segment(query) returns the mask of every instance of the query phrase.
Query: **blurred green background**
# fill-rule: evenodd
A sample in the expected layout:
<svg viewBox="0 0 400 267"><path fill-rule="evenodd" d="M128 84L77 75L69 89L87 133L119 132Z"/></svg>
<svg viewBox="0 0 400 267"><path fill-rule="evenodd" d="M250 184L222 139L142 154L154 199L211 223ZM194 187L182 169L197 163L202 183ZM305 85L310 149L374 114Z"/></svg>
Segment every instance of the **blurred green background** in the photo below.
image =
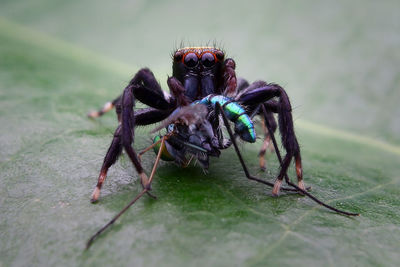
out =
<svg viewBox="0 0 400 267"><path fill-rule="evenodd" d="M246 265L396 265L400 259L398 253L400 238L399 219L400 107L396 104L400 99L400 21L398 1L207 1L41 1L0 1L0 266L59 265L187 266L210 265L217 266ZM269 189L246 180L232 150L226 151L221 158L213 160L208 176L195 166L182 170L170 164L161 164L153 188L160 200L142 199L86 252L83 251L85 240L125 205L140 189L136 174L127 158L123 157L110 171L98 205L89 204L89 197L116 124L114 113L92 122L85 117L86 113L118 95L139 67L150 67L164 87L167 76L171 74L171 53L182 41L187 45L203 45L215 42L236 60L238 75L252 81L260 79L278 83L285 87L292 101L296 128L302 148L306 183L312 186L314 194L338 207L361 213L362 217L351 219L337 215L318 207L308 199L292 194L272 199ZM279 166L273 155L268 156L269 170L264 174L257 169L259 141L256 145L243 145L242 149L253 173L273 180ZM147 133L150 128L139 128L135 148L140 149L151 143ZM145 169L150 170L155 157L149 154L144 159Z"/></svg>

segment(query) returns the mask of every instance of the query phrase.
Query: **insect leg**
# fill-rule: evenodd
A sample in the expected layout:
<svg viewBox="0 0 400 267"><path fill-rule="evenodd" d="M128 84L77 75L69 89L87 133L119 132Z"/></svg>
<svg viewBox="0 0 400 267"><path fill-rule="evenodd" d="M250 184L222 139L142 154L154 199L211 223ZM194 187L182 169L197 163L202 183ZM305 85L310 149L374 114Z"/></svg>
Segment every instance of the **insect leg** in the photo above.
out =
<svg viewBox="0 0 400 267"><path fill-rule="evenodd" d="M145 184L143 190L115 216L105 225L100 229L87 241L86 245L86 249L89 249L94 240L103 232L110 226L128 209L140 198L146 193L150 190L152 181L160 159L162 151L161 152L161 148L159 151L155 162L149 179L148 180L148 184ZM168 136L164 136L161 140L161 145L162 147L164 143Z"/></svg>
<svg viewBox="0 0 400 267"><path fill-rule="evenodd" d="M126 207L119 212L116 216L100 229L87 241L86 246L86 250L88 250L92 244L95 239L110 226L129 208L131 206L149 190L147 189L143 189L141 193L136 196Z"/></svg>

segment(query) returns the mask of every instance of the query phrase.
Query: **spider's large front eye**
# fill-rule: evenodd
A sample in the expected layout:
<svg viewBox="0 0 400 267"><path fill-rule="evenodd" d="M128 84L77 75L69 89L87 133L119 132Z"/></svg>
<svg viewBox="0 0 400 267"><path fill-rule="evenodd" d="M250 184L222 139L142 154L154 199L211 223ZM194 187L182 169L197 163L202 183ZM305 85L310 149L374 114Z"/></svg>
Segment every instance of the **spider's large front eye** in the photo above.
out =
<svg viewBox="0 0 400 267"><path fill-rule="evenodd" d="M210 67L214 65L215 61L214 55L210 53L205 53L202 55L201 62L202 60L202 65L206 67Z"/></svg>
<svg viewBox="0 0 400 267"><path fill-rule="evenodd" d="M184 62L186 66L191 68L196 66L198 63L198 58L196 54L194 53L190 53L186 55L184 59Z"/></svg>

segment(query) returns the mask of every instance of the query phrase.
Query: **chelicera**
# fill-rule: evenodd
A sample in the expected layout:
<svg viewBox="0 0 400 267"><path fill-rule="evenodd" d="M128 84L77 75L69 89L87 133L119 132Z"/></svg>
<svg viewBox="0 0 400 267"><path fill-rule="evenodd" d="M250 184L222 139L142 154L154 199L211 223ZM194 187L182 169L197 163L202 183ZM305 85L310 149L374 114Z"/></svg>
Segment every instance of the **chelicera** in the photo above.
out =
<svg viewBox="0 0 400 267"><path fill-rule="evenodd" d="M154 197L150 192L156 168L160 159L174 162L181 166L185 166L193 160L197 160L205 170L209 168L209 157L218 157L222 151L233 145L245 175L249 179L272 187L272 195L279 195L281 190L296 192L307 196L322 205L338 213L350 216L359 215L337 209L322 202L309 193L303 181L302 163L300 149L294 130L291 105L286 91L279 84L257 81L250 84L245 79L237 79L235 71L235 60L226 57L223 51L214 47L187 47L176 50L173 54L172 76L167 80L170 93L163 91L152 72L146 68L139 70L126 87L121 95L98 111L89 113L89 117L98 117L115 107L119 123L101 168L97 183L90 200L95 203L100 195L100 191L106 178L108 169L115 163L123 150L128 155L140 178L143 189L126 207L88 241L87 247L127 209L145 194ZM265 153L271 142L280 163L280 171L273 183L254 176L249 172L237 144L237 139L252 143L256 141L256 135L253 119L256 115L261 117L264 140L259 154L260 168L265 169ZM151 146L138 154L133 147L135 127L162 122L153 132L165 129L163 134L156 135ZM153 169L149 177L145 173L140 160L140 155L153 148L157 155ZM293 160L296 165L297 185L290 181L286 172ZM274 136L278 125L285 154L282 158ZM134 109L135 100L149 106L146 108ZM289 187L281 187L284 178ZM278 124L273 115L277 114ZM222 126L227 127L224 132ZM233 123L234 129L230 129Z"/></svg>

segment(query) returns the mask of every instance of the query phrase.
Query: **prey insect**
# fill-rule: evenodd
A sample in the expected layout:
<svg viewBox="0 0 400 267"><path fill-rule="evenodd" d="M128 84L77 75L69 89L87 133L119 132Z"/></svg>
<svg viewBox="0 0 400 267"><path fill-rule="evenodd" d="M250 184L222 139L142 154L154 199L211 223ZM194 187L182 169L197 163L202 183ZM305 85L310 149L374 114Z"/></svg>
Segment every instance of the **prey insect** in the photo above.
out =
<svg viewBox="0 0 400 267"><path fill-rule="evenodd" d="M296 192L309 197L319 204L338 213L350 216L359 215L337 209L322 202L309 193L303 182L302 162L299 145L294 130L291 105L287 94L281 85L259 81L250 84L245 80L236 78L234 59L225 58L223 51L214 47L185 47L173 52L172 76L166 80L171 94L163 91L152 72L146 68L139 70L126 87L121 95L98 111L89 113L88 116L93 118L98 117L115 107L119 123L101 168L97 184L91 197L92 202L97 202L109 168L115 163L124 149L133 164L140 178L143 190L107 224L94 234L87 242L87 248L107 228L111 225L132 205L145 194L154 197L150 192L153 179L159 160L173 161L180 166L188 165L191 160L197 160L204 169L209 169L209 157L218 157L222 151L233 145L245 175L248 179L272 187L272 194L278 196L281 190ZM260 168L265 169L265 151L272 144L280 164L280 169L274 183L254 176L250 173L238 147L238 140L253 143L257 140L253 118L259 115L263 124L264 140L259 154ZM167 133L155 136L153 144L138 155L133 147L135 126L148 125L160 122L162 123L151 132L156 132L165 128ZM142 167L140 156L153 148L157 155L151 174L147 176ZM286 173L293 159L294 160L298 184L293 183ZM274 135L278 126L285 155L282 157ZM134 110L135 101L139 101L149 107ZM289 187L281 186L284 180ZM273 115L277 114L278 123Z"/></svg>

